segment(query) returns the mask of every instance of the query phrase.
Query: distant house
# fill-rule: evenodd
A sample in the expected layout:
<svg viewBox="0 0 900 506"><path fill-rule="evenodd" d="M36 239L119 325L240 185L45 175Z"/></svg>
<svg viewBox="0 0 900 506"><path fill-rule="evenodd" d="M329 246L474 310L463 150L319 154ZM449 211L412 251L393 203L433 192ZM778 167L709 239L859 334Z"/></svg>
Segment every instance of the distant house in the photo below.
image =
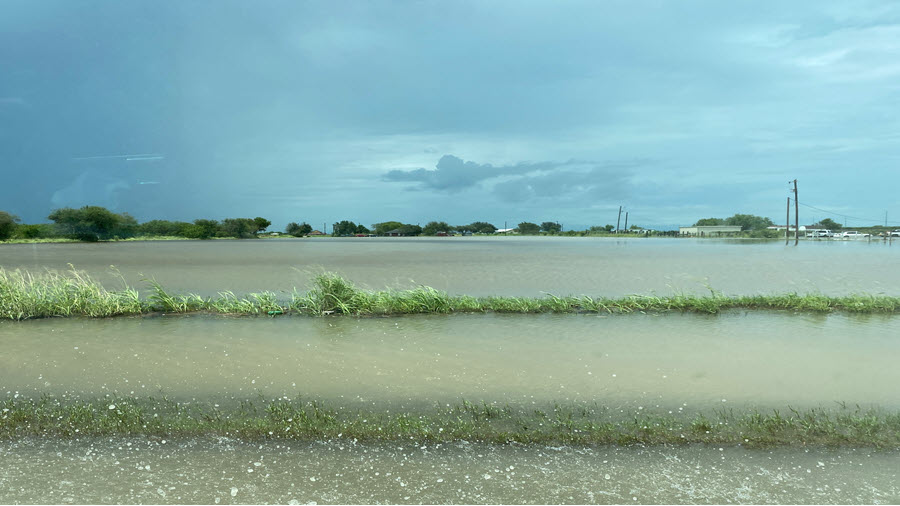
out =
<svg viewBox="0 0 900 506"><path fill-rule="evenodd" d="M314 230L307 235L309 236L322 236L327 235L322 232L317 230Z"/></svg>
<svg viewBox="0 0 900 506"><path fill-rule="evenodd" d="M398 229L394 229L386 232L384 235L390 237L398 237L404 235L399 228Z"/></svg>
<svg viewBox="0 0 900 506"><path fill-rule="evenodd" d="M679 227L680 236L713 237L735 235L741 232L741 226L717 225L719 226L701 226Z"/></svg>

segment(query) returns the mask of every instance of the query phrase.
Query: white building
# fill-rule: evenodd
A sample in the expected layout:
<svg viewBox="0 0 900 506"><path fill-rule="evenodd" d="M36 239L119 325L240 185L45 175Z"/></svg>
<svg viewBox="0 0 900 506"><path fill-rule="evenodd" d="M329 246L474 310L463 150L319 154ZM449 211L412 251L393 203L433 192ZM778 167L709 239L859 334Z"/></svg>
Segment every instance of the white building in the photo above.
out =
<svg viewBox="0 0 900 506"><path fill-rule="evenodd" d="M719 226L701 226L679 227L680 235L683 236L688 236L709 237L734 235L741 232L741 226L717 225Z"/></svg>

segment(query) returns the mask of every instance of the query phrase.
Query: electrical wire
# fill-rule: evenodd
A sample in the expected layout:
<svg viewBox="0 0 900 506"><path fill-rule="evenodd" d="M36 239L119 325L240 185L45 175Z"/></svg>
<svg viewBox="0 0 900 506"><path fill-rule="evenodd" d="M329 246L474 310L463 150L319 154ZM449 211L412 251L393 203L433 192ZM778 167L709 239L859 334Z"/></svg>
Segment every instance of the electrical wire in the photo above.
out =
<svg viewBox="0 0 900 506"><path fill-rule="evenodd" d="M836 216L842 217L846 219L850 219L862 222L874 222L876 223L881 221L881 219L869 219L856 217L842 214L827 210L801 202L798 202L799 205L809 208Z"/></svg>

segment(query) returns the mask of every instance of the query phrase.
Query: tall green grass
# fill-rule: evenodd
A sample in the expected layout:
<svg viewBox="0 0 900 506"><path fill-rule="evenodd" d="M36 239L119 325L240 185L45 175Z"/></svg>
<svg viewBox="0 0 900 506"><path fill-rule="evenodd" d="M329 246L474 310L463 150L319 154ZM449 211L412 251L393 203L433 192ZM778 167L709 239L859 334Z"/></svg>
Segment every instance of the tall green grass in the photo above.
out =
<svg viewBox="0 0 900 506"><path fill-rule="evenodd" d="M501 297L476 297L465 295L453 295L424 286L406 290L363 290L336 274L326 273L315 276L307 293L294 290L289 300L281 300L272 292L251 293L239 296L230 291L221 292L215 297L203 297L193 294L172 294L154 280L147 280L149 294L143 299L138 291L123 282L123 289L109 290L86 275L73 269L65 273L48 272L40 274L0 269L0 319L18 320L56 316L80 316L99 317L142 314L154 312L177 313L204 312L239 315L292 314L315 315L385 315L495 312L500 313L602 313L613 314L674 311L714 314L727 310L781 310L824 313L833 311L892 314L900 311L900 297L861 294L834 297L817 294L787 294L742 296L729 296L713 291L708 295L677 294L669 296L630 295L622 298L595 298L587 296Z"/></svg>
<svg viewBox="0 0 900 506"><path fill-rule="evenodd" d="M755 446L799 446L818 445L895 448L900 446L900 413L873 409L850 408L795 410L717 410L687 414L624 412L594 403L555 404L551 406L511 406L480 401L400 412L373 408L337 409L316 401L249 399L227 406L195 402L184 403L164 398L111 397L93 400L64 400L47 396L35 399L20 397L0 400L0 440L34 436L71 438L85 436L134 435L173 437L223 436L253 440L268 439L316 440L329 439L449 441L476 440L495 443L590 444L679 444L698 443Z"/></svg>

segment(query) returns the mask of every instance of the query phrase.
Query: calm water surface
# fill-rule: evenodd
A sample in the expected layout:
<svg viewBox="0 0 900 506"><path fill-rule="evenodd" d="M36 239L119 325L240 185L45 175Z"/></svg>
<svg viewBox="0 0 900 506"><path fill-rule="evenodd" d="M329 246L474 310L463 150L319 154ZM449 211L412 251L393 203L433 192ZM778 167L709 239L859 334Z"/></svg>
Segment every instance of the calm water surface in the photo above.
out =
<svg viewBox="0 0 900 506"><path fill-rule="evenodd" d="M339 403L410 404L457 402L461 400L518 403L565 401L594 402L611 405L677 408L766 406L833 406L836 401L899 407L900 318L739 312L716 316L683 314L598 317L594 315L445 315L380 318L325 317L235 318L191 316L102 319L55 319L0 323L0 391L36 395L48 393L94 396L110 393L145 396L161 392L182 398L275 396L312 397Z"/></svg>
<svg viewBox="0 0 900 506"><path fill-rule="evenodd" d="M352 238L291 240L121 242L96 244L40 244L0 245L0 266L11 269L67 269L69 264L87 271L112 287L121 282L109 269L115 266L130 284L140 286L142 278L153 277L171 290L211 295L224 289L242 293L265 290L290 292L294 287L305 290L312 274L333 270L370 289L407 288L420 283L455 294L537 296L543 293L614 296L633 294L709 293L709 287L732 295L794 291L832 294L865 293L900 295L900 241L803 241L797 248L778 242L724 241L681 239L633 239L526 237L453 237L445 238Z"/></svg>
<svg viewBox="0 0 900 506"><path fill-rule="evenodd" d="M321 399L331 406L424 407L465 400L514 404L584 402L631 410L665 410L688 413L713 408L833 407L835 402L899 409L900 318L888 316L810 315L773 312L732 312L720 315L440 315L391 318L307 317L251 318L161 316L109 319L54 319L0 323L0 391L7 396L61 395L92 398L106 395L167 396L200 402L283 396ZM898 503L900 450L746 449L738 447L553 447L456 443L431 447L424 443L363 444L350 441L299 443L113 437L73 440L34 438L0 442L0 503ZM115 289L121 282L111 265L133 286L151 276L173 291L200 293L304 290L313 274L333 270L368 288L407 288L420 283L458 294L536 296L544 293L613 296L632 294L708 293L709 287L730 294L789 292L900 294L899 243L820 241L789 248L778 242L556 238L471 238L141 242L100 244L0 245L0 267L36 271L78 267Z"/></svg>

